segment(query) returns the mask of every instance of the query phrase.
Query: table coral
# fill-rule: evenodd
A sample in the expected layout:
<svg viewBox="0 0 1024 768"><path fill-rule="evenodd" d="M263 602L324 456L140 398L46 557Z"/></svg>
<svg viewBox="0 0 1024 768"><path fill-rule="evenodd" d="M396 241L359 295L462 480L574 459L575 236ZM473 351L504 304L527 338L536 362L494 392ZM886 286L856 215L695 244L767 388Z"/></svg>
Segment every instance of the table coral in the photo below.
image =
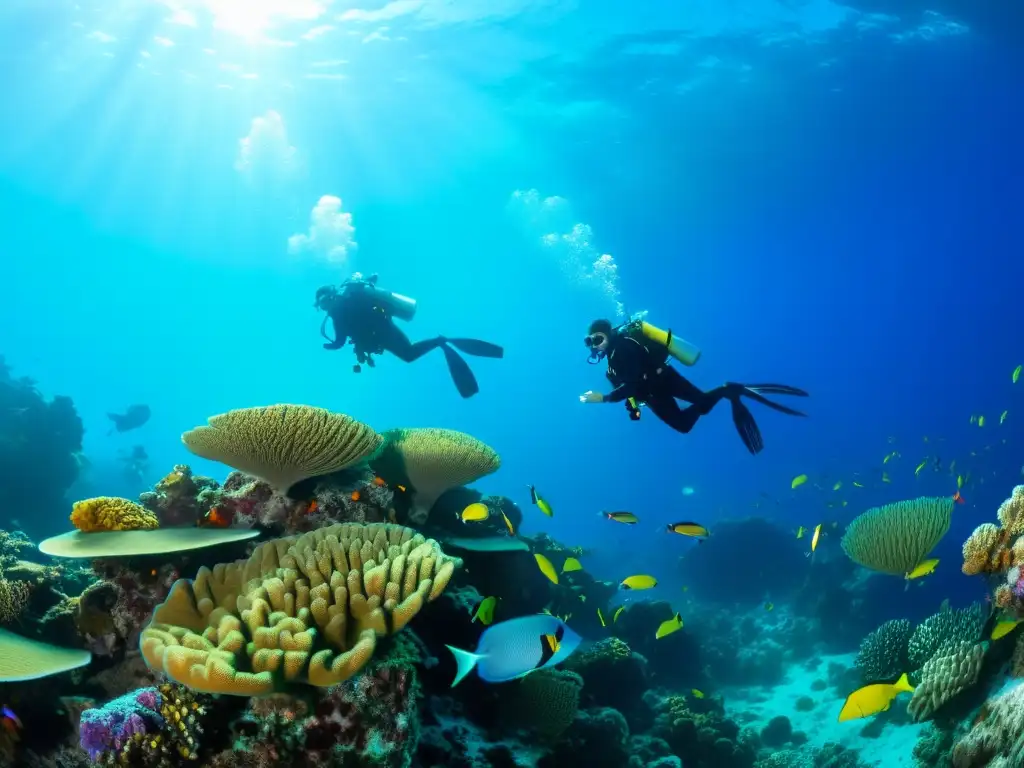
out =
<svg viewBox="0 0 1024 768"><path fill-rule="evenodd" d="M200 570L194 582L176 581L165 603L158 606L142 636L141 647L148 664L196 690L239 695L265 695L287 683L303 681L320 688L334 685L351 677L370 661L378 637L401 630L425 604L441 594L460 561L445 555L438 544L402 526L345 524L258 545L248 560Z"/></svg>
<svg viewBox="0 0 1024 768"><path fill-rule="evenodd" d="M843 550L851 560L868 569L892 575L902 575L909 572L927 557L949 529L954 505L953 499L946 497L923 497L916 499L903 501L868 510L853 520L847 528L841 543Z"/></svg>
<svg viewBox="0 0 1024 768"><path fill-rule="evenodd" d="M75 528L85 533L110 531L147 530L158 528L159 522L155 515L145 508L129 500L116 497L97 497L79 501L74 504L70 518Z"/></svg>

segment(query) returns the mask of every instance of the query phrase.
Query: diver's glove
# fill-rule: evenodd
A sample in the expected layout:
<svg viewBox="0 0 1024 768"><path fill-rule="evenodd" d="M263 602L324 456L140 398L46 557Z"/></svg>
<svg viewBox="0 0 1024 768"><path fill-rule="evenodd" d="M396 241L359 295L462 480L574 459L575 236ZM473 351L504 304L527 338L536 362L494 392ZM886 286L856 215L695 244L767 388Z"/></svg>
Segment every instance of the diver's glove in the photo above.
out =
<svg viewBox="0 0 1024 768"><path fill-rule="evenodd" d="M578 397L581 403L600 403L604 401L604 397L602 393L593 391L588 391Z"/></svg>

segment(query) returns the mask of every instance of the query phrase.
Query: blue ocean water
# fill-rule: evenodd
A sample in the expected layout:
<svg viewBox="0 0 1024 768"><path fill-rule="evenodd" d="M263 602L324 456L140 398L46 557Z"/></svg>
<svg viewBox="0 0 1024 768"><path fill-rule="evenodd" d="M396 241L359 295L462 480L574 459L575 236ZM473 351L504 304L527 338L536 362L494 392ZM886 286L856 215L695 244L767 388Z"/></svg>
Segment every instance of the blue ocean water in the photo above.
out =
<svg viewBox="0 0 1024 768"><path fill-rule="evenodd" d="M948 562L913 600L893 596L892 615L934 611L945 596L964 603L983 594L954 567L963 537L994 510L1020 478L1024 383L1013 386L1010 373L1024 358L1020 304L1024 78L1019 44L938 14L867 11L828 2L581 2L299 1L9 4L0 12L5 118L0 124L0 227L3 249L0 349L16 373L33 376L43 393L71 395L87 429L79 490L134 496L181 462L219 478L222 468L195 460L178 441L179 433L231 408L291 401L341 410L376 427L439 426L467 431L499 450L504 467L478 486L528 504L527 484L535 484L556 509L552 520L528 509L525 527L592 550L592 570L614 581L638 570L662 575L662 597L677 597L676 559L696 543L662 533L665 523L766 515L790 528L847 520L872 505L922 494L953 494L956 475L913 471L920 460L937 454L972 473L952 529L937 555ZM619 406L579 404L580 392L608 388L600 366L588 366L582 340L591 319L636 311L699 345L704 355L691 377L706 389L725 381L777 381L807 389L809 418L797 420L753 406L767 446L756 458L744 451L723 404L682 437L647 414L633 423ZM323 351L313 292L358 270L420 302L409 336L472 336L505 345L503 361L471 359L482 392L466 401L454 391L439 353L407 366L391 358L354 375L350 350ZM153 418L139 431L110 435L107 415L137 402L151 405ZM152 471L136 481L123 478L118 452L144 445ZM872 479L841 508L827 508L833 481L851 484L856 472ZM642 523L627 530L597 516L606 509L634 511ZM67 527L60 515L33 523L43 535ZM789 482L803 472L813 481L793 491ZM838 548L839 532L826 535L821 547Z"/></svg>

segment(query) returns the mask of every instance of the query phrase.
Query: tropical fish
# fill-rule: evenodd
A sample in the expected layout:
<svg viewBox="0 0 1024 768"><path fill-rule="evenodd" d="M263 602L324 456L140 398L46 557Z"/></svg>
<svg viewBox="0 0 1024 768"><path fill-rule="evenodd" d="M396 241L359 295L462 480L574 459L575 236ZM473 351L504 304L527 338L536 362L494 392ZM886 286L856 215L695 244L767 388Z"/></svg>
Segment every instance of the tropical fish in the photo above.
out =
<svg viewBox="0 0 1024 768"><path fill-rule="evenodd" d="M978 418L977 416L972 414L970 417L969 422L972 425L976 423Z"/></svg>
<svg viewBox="0 0 1024 768"><path fill-rule="evenodd" d="M815 551L818 544L819 539L821 530L821 525L820 523L815 527L811 543L811 554Z"/></svg>
<svg viewBox="0 0 1024 768"><path fill-rule="evenodd" d="M804 474L801 474L793 478L791 482L791 489L795 489L802 485L806 483L808 479L808 475Z"/></svg>
<svg viewBox="0 0 1024 768"><path fill-rule="evenodd" d="M570 656L579 646L582 639L557 617L545 614L537 614L512 619L492 625L482 633L474 653L451 646L446 646L454 655L458 667L452 688L475 668L480 678L486 682L497 683L519 678L535 670L557 665Z"/></svg>
<svg viewBox="0 0 1024 768"><path fill-rule="evenodd" d="M542 554L536 553L534 556L540 570L551 582L557 585L559 582L558 575L549 559Z"/></svg>
<svg viewBox="0 0 1024 768"><path fill-rule="evenodd" d="M232 519L232 515L221 511L219 507L214 506L205 515L203 521L203 526L219 528L226 528L230 526Z"/></svg>
<svg viewBox="0 0 1024 768"><path fill-rule="evenodd" d="M607 627L606 622L600 608L598 608L597 611L597 615L600 623L602 627Z"/></svg>
<svg viewBox="0 0 1024 768"><path fill-rule="evenodd" d="M627 524L634 524L638 522L638 517L631 512L623 511L619 511L617 512L603 512L602 514L608 519L617 522Z"/></svg>
<svg viewBox="0 0 1024 768"><path fill-rule="evenodd" d="M463 523L472 522L479 522L486 521L490 515L490 511L487 505L481 502L477 502L468 505L458 516Z"/></svg>
<svg viewBox="0 0 1024 768"><path fill-rule="evenodd" d="M115 431L120 433L132 430L142 426L150 419L151 411L148 405L141 404L132 405L122 414L107 413L107 417L113 422L113 427L109 435Z"/></svg>
<svg viewBox="0 0 1024 768"><path fill-rule="evenodd" d="M1000 620L995 626L991 634L991 640L995 641L1011 633L1023 620L1018 619L1016 620Z"/></svg>
<svg viewBox="0 0 1024 768"><path fill-rule="evenodd" d="M682 495L687 496L694 495L695 491L694 487L687 486L682 487Z"/></svg>
<svg viewBox="0 0 1024 768"><path fill-rule="evenodd" d="M977 423L979 427L983 427L985 423L985 418L983 415L978 417Z"/></svg>
<svg viewBox="0 0 1024 768"><path fill-rule="evenodd" d="M883 471L881 480L885 483L891 483L891 479L887 473Z"/></svg>
<svg viewBox="0 0 1024 768"><path fill-rule="evenodd" d="M764 606L766 611L769 612L773 611L774 607L773 603L769 601L770 602L766 602Z"/></svg>
<svg viewBox="0 0 1024 768"><path fill-rule="evenodd" d="M625 606L619 606L615 611L613 615L613 623L615 623L621 614L625 610Z"/></svg>
<svg viewBox="0 0 1024 768"><path fill-rule="evenodd" d="M837 481L833 486L832 491L837 491L841 489L842 485L842 481Z"/></svg>
<svg viewBox="0 0 1024 768"><path fill-rule="evenodd" d="M964 504L965 500L958 489L952 496L953 501L958 504Z"/></svg>
<svg viewBox="0 0 1024 768"><path fill-rule="evenodd" d="M529 485L528 487L530 491L531 501L535 505L548 517L553 517L553 510L548 502L539 495L533 485Z"/></svg>
<svg viewBox="0 0 1024 768"><path fill-rule="evenodd" d="M932 574L939 563L939 559L928 559L923 561L909 572L905 574L905 579L911 580Z"/></svg>
<svg viewBox="0 0 1024 768"><path fill-rule="evenodd" d="M490 625L493 621L498 598L492 596L484 599L478 607L472 619L473 622L480 620L482 624L486 626Z"/></svg>
<svg viewBox="0 0 1024 768"><path fill-rule="evenodd" d="M696 538L701 542L710 535L706 527L694 522L678 522L680 523L669 524L666 529L669 533L676 533L685 536Z"/></svg>
<svg viewBox="0 0 1024 768"><path fill-rule="evenodd" d="M683 627L683 621L679 613L676 613L673 617L661 623L656 632L656 639L660 639L677 631Z"/></svg>
<svg viewBox="0 0 1024 768"><path fill-rule="evenodd" d="M853 481L853 483L852 483L854 487L863 488L864 486L863 484L857 481Z"/></svg>
<svg viewBox="0 0 1024 768"><path fill-rule="evenodd" d="M514 526L508 516L502 511L501 513L506 526L510 536L514 536L515 534Z"/></svg>
<svg viewBox="0 0 1024 768"><path fill-rule="evenodd" d="M958 490L963 488L965 481L965 479L963 475L958 475L957 478L957 486Z"/></svg>
<svg viewBox="0 0 1024 768"><path fill-rule="evenodd" d="M926 459L921 462L915 469L915 476L919 475L922 470L926 467L929 461L927 457Z"/></svg>
<svg viewBox="0 0 1024 768"><path fill-rule="evenodd" d="M889 709L893 700L902 692L912 693L914 689L909 682L905 672L896 683L879 683L866 685L850 694L845 701L838 718L839 722L872 716L878 713Z"/></svg>
<svg viewBox="0 0 1024 768"><path fill-rule="evenodd" d="M801 539L804 535L806 531L805 527L803 526L799 526L796 532L796 537L797 539Z"/></svg>
<svg viewBox="0 0 1024 768"><path fill-rule="evenodd" d="M704 699L705 695L701 690L693 688L695 689L691 689L691 693L695 698L700 699Z"/></svg>
<svg viewBox="0 0 1024 768"><path fill-rule="evenodd" d="M1013 371L1011 376L1012 380L1012 383L1016 384L1018 381L1023 369L1024 371L1024 366L1018 365Z"/></svg>
<svg viewBox="0 0 1024 768"><path fill-rule="evenodd" d="M1000 416L999 423L1002 424L1004 423L1008 415L1008 410L1004 410L1001 414Z"/></svg>
<svg viewBox="0 0 1024 768"><path fill-rule="evenodd" d="M578 559L574 557L567 557L562 568L562 573L566 573L571 572L583 570L583 567Z"/></svg>
<svg viewBox="0 0 1024 768"><path fill-rule="evenodd" d="M655 587L658 583L656 579L649 575L641 575L628 576L620 584L620 588L630 590L640 590L649 589Z"/></svg>

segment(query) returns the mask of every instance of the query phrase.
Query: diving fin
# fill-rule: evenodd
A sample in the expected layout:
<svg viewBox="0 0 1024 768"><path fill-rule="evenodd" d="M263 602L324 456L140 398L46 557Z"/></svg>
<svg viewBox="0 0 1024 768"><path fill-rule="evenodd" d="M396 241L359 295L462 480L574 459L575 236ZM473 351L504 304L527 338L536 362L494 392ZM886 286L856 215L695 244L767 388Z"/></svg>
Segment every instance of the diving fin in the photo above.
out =
<svg viewBox="0 0 1024 768"><path fill-rule="evenodd" d="M465 360L448 344L444 344L442 348L451 377L462 398L468 398L479 392L479 387L475 377Z"/></svg>
<svg viewBox="0 0 1024 768"><path fill-rule="evenodd" d="M809 396L805 391L784 385L765 384L761 385L740 385L742 388L741 395L746 396L768 407L788 415L806 417L805 413L777 403L764 397L762 393L773 394L784 394L800 396Z"/></svg>
<svg viewBox="0 0 1024 768"><path fill-rule="evenodd" d="M701 355L701 350L694 345L684 340L674 336L671 330L662 330L645 321L641 321L641 330L645 338L661 346L666 347L669 354L683 365L692 366L697 363Z"/></svg>
<svg viewBox="0 0 1024 768"><path fill-rule="evenodd" d="M446 341L459 350L466 354L480 357L493 358L503 358L503 347L487 342L474 339L456 338L446 338Z"/></svg>
<svg viewBox="0 0 1024 768"><path fill-rule="evenodd" d="M754 418L747 407L737 397L730 400L732 408L732 418L737 431L749 452L753 455L758 454L764 447L762 436Z"/></svg>

